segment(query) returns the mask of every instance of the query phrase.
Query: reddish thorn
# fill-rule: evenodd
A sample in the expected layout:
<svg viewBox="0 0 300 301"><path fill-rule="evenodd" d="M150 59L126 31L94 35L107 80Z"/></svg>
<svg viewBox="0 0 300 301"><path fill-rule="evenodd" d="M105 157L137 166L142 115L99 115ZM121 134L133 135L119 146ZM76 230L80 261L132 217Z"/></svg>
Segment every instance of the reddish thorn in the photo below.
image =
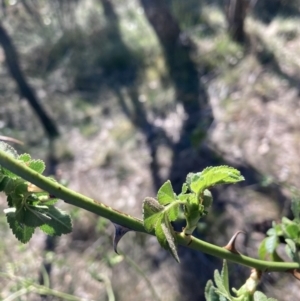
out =
<svg viewBox="0 0 300 301"><path fill-rule="evenodd" d="M232 237L226 246L222 247L229 251L236 254L240 254L236 249L235 244L237 237L240 233L244 233L245 235L245 232L243 231L237 231Z"/></svg>

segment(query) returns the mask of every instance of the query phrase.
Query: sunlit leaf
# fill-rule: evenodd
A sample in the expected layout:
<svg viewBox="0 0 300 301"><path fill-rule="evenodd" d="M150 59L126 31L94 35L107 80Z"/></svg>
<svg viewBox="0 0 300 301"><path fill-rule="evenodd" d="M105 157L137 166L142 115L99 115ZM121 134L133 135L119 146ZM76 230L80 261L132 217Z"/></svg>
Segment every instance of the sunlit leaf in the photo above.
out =
<svg viewBox="0 0 300 301"><path fill-rule="evenodd" d="M261 243L258 250L258 254L259 258L264 259L265 259L268 252L267 253L266 244L266 239L264 239Z"/></svg>
<svg viewBox="0 0 300 301"><path fill-rule="evenodd" d="M299 235L299 226L297 224L293 223L285 225L284 223L283 228L284 231L289 237L290 238L295 240L298 239Z"/></svg>
<svg viewBox="0 0 300 301"><path fill-rule="evenodd" d="M225 184L233 184L244 180L244 178L237 169L227 166L220 166L216 167L209 167L203 170L200 174L191 178L191 185L190 183L191 190L197 193L201 192L208 188L216 185Z"/></svg>
<svg viewBox="0 0 300 301"><path fill-rule="evenodd" d="M287 254L293 261L297 261L298 257L297 252L297 248L295 242L291 239L285 239L286 244L285 249L285 250Z"/></svg>
<svg viewBox="0 0 300 301"><path fill-rule="evenodd" d="M170 181L168 180L162 185L158 191L157 195L157 199L160 204L162 205L166 205L176 200L176 196L174 192Z"/></svg>
<svg viewBox="0 0 300 301"><path fill-rule="evenodd" d="M216 289L213 284L212 280L209 280L206 285L205 287L205 291L204 292L206 301L220 301L219 296L215 291Z"/></svg>
<svg viewBox="0 0 300 301"><path fill-rule="evenodd" d="M218 270L215 270L214 275L215 285L216 283L217 288L216 292L221 295L228 299L228 300L232 300L232 298L223 281L223 279L220 274Z"/></svg>
<svg viewBox="0 0 300 301"><path fill-rule="evenodd" d="M45 163L41 160L32 160L31 162L30 160L28 167L41 174L45 169Z"/></svg>
<svg viewBox="0 0 300 301"><path fill-rule="evenodd" d="M177 220L179 213L179 204L175 204L165 213L168 217L169 221L173 221Z"/></svg>
<svg viewBox="0 0 300 301"><path fill-rule="evenodd" d="M223 267L221 272L221 276L223 283L224 286L227 292L229 292L229 279L228 268L227 261L225 260L223 260Z"/></svg>
<svg viewBox="0 0 300 301"><path fill-rule="evenodd" d="M31 156L29 154L25 153L23 154L22 154L18 156L18 160L19 160L25 163L25 162L29 162L31 160Z"/></svg>
<svg viewBox="0 0 300 301"><path fill-rule="evenodd" d="M182 189L181 193L183 193L183 194L187 192L188 190L188 186L185 182L182 187Z"/></svg>
<svg viewBox="0 0 300 301"><path fill-rule="evenodd" d="M278 240L277 236L273 235L268 237L265 240L265 247L268 253L273 253L276 249L278 245Z"/></svg>
<svg viewBox="0 0 300 301"><path fill-rule="evenodd" d="M160 205L156 199L148 197L144 199L143 206L143 214L144 226L147 232L151 232L155 227L158 220L161 218L162 212L164 210L164 206Z"/></svg>
<svg viewBox="0 0 300 301"><path fill-rule="evenodd" d="M276 299L272 298L267 298L267 296L261 292L260 291L256 291L254 294L254 301L277 301Z"/></svg>

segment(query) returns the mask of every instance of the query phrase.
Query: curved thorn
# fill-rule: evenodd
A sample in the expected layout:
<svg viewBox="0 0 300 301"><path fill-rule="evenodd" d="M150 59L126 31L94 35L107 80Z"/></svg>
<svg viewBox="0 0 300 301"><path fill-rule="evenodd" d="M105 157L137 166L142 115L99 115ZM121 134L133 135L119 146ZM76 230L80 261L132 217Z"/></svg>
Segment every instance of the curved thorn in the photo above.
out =
<svg viewBox="0 0 300 301"><path fill-rule="evenodd" d="M132 229L127 228L123 226L113 223L115 227L114 237L113 242L113 246L114 250L118 255L117 247L118 243L120 240L127 232L132 231Z"/></svg>
<svg viewBox="0 0 300 301"><path fill-rule="evenodd" d="M240 233L244 233L245 235L245 232L243 231L237 231L232 237L226 246L222 247L229 251L236 254L240 254L236 249L235 244L237 237Z"/></svg>
<svg viewBox="0 0 300 301"><path fill-rule="evenodd" d="M296 269L293 269L285 271L288 273L291 273L296 279L300 280L300 271Z"/></svg>

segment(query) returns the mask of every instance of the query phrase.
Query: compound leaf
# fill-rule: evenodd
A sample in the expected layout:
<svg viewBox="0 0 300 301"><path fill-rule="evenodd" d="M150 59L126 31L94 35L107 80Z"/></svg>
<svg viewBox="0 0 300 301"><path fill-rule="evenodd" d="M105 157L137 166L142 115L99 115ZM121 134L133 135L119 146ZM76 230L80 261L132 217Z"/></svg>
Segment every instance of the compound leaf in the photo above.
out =
<svg viewBox="0 0 300 301"><path fill-rule="evenodd" d="M168 180L162 185L158 191L157 195L157 199L160 204L162 205L166 205L176 200L176 196L174 192L170 181Z"/></svg>

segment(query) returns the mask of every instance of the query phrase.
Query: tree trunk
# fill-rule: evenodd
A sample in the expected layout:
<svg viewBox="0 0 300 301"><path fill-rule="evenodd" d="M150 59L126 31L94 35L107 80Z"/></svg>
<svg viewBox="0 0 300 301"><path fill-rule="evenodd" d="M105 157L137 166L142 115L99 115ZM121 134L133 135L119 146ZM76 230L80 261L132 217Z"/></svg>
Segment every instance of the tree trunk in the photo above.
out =
<svg viewBox="0 0 300 301"><path fill-rule="evenodd" d="M8 34L1 23L0 26L0 43L4 51L6 62L11 75L16 82L22 96L26 98L40 120L43 126L45 131L49 138L53 138L59 135L58 130L53 120L49 117L40 104L38 99L33 90L27 82L23 73L20 67L18 55L16 50Z"/></svg>
<svg viewBox="0 0 300 301"><path fill-rule="evenodd" d="M176 97L178 101L182 103L186 112L190 117L195 116L196 112L200 113L200 107L206 104L207 101L205 93L205 89L201 86L197 69L191 58L192 44L190 40L180 29L179 25L169 11L163 0L140 0L149 22L152 26L163 48L167 65L169 70L170 77L174 84L176 91Z"/></svg>
<svg viewBox="0 0 300 301"><path fill-rule="evenodd" d="M226 6L226 14L228 25L228 27L229 33L233 40L239 43L244 43L245 41L245 37L246 37L244 29L244 23L248 7L249 7L250 0L229 0L229 2Z"/></svg>

